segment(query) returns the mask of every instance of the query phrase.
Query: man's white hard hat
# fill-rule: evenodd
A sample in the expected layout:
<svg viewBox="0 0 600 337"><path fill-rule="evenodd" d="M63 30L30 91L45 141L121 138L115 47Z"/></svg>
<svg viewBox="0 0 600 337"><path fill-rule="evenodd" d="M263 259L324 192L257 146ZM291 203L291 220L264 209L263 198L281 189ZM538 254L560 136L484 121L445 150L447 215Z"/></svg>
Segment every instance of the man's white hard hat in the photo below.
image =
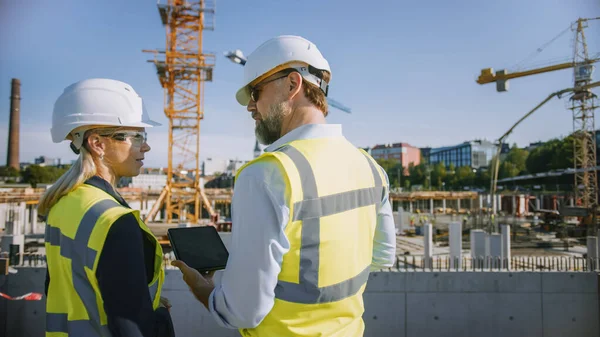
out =
<svg viewBox="0 0 600 337"><path fill-rule="evenodd" d="M55 103L53 112L51 133L53 142L58 143L64 140L71 140L76 150L82 146L84 132L93 127L103 126L116 127L147 127L160 126L161 124L151 120L146 110L142 99L129 84L120 81L109 79L94 78L80 81L67 87Z"/></svg>
<svg viewBox="0 0 600 337"><path fill-rule="evenodd" d="M250 99L250 93L252 85L259 82L263 79L281 70L288 68L296 68L301 74L305 80L321 88L326 96L328 89L328 83L316 75L312 68L323 71L327 71L331 75L331 70L328 62L317 48L315 44L300 36L283 35L271 39L265 42L247 57L247 61L244 67L244 77L243 86L237 91L236 98L239 103L244 106L248 106Z"/></svg>

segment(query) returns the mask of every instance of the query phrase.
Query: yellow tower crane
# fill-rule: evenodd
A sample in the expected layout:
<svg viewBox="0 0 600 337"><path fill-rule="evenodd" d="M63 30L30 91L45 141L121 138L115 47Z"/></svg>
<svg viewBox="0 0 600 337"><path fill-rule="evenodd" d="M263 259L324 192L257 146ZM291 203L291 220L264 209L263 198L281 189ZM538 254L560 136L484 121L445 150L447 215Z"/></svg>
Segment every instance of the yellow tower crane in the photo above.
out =
<svg viewBox="0 0 600 337"><path fill-rule="evenodd" d="M598 184L596 170L596 149L594 111L597 107L596 95L591 92L592 74L594 70L594 63L600 61L600 53L589 57L584 29L588 27L588 22L595 20L600 20L600 16L595 18L578 18L564 33L570 29L575 33L573 59L569 62L554 64L543 67L515 72L510 72L503 69L495 72L491 67L483 69L476 82L480 84L496 83L497 91L504 92L509 90L508 80L565 69L574 68L574 83L573 90L565 90L564 92L572 92L570 109L573 113L574 159L575 178L574 186L576 205L585 209L595 216L598 205ZM498 162L496 158L495 172L492 172L492 177L497 177ZM495 194L496 185L493 180L490 193ZM592 231L595 232L595 226L591 226ZM552 97L552 94L544 103Z"/></svg>
<svg viewBox="0 0 600 337"><path fill-rule="evenodd" d="M202 205L212 218L215 213L200 184L200 122L204 116L204 82L212 82L215 55L202 52L204 30L213 30L215 11L214 0L163 0L159 0L157 5L161 20L166 29L166 49L158 50L143 50L154 54L155 59L148 61L155 64L160 83L164 90L164 112L169 121L168 167L166 185L155 204L149 212L146 220L150 222L164 205L165 219L167 223L180 222L198 223L201 218Z"/></svg>

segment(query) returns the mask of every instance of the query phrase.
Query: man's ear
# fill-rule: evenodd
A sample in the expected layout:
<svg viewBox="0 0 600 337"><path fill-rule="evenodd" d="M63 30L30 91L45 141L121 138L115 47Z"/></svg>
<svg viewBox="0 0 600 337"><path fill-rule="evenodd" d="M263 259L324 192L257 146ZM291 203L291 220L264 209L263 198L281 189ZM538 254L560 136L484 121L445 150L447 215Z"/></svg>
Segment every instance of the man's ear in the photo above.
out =
<svg viewBox="0 0 600 337"><path fill-rule="evenodd" d="M289 99L292 99L298 95L301 91L303 80L302 76L297 72L292 72L289 76L288 74L288 79L289 87L285 89L289 89L288 96Z"/></svg>
<svg viewBox="0 0 600 337"><path fill-rule="evenodd" d="M87 149L93 154L98 157L102 157L105 153L105 148L106 150L105 144L101 141L101 137L100 136L96 134L92 134L84 141L87 145Z"/></svg>

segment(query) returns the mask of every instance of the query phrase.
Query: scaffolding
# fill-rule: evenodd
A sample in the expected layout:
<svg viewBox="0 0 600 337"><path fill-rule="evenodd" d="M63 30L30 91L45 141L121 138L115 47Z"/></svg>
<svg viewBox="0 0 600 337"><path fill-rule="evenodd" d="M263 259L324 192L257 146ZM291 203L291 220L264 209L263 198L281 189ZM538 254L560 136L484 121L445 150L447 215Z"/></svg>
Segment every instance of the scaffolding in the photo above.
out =
<svg viewBox="0 0 600 337"><path fill-rule="evenodd" d="M214 54L202 53L203 39L202 34L204 30L214 30L215 9L213 1L199 1L167 0L166 4L158 3L158 9L162 23L166 30L166 50L143 50L154 54L154 59L149 61L155 65L160 83L164 90L164 111L169 121L169 143L167 181L166 185L153 209L149 212L147 220L151 221L164 205L166 223L181 222L196 224L202 217L201 205L206 208L212 218L214 211L200 184L200 122L204 116L203 98L204 90L204 82L212 81L215 58Z"/></svg>

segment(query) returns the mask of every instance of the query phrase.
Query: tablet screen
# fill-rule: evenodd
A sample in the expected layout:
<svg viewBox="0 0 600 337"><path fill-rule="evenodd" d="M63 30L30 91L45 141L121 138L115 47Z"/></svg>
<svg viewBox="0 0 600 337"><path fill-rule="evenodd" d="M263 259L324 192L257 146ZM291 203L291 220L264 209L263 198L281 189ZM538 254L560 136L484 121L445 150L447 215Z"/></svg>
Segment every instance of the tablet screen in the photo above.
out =
<svg viewBox="0 0 600 337"><path fill-rule="evenodd" d="M201 272L215 270L224 269L226 265L228 257L228 253L218 233L214 227L210 226L205 226L201 227L179 228L169 228L168 235L176 258L185 262L188 266Z"/></svg>

